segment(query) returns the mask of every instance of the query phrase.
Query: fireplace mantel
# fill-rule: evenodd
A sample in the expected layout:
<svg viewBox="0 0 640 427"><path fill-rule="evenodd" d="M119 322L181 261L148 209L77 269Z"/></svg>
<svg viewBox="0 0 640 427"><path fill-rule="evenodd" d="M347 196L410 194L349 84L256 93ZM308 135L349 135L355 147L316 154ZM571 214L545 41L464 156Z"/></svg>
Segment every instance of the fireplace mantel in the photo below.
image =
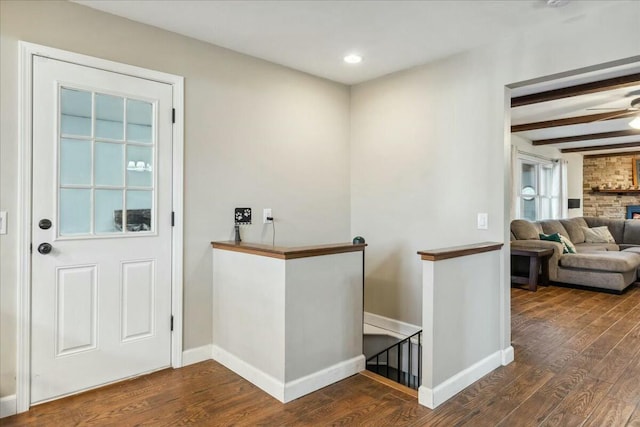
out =
<svg viewBox="0 0 640 427"><path fill-rule="evenodd" d="M626 190L620 189L604 189L600 190L592 190L592 193L598 193L617 194L640 194L640 189L624 189Z"/></svg>

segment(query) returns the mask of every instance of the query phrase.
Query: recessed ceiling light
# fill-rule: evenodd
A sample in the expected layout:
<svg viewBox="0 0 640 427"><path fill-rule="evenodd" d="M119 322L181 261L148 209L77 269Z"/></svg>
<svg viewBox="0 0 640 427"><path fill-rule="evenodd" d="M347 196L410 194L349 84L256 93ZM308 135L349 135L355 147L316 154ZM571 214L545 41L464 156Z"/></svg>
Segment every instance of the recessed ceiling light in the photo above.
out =
<svg viewBox="0 0 640 427"><path fill-rule="evenodd" d="M350 54L344 57L344 62L348 63L349 64L357 64L361 62L362 62L362 56L355 54Z"/></svg>

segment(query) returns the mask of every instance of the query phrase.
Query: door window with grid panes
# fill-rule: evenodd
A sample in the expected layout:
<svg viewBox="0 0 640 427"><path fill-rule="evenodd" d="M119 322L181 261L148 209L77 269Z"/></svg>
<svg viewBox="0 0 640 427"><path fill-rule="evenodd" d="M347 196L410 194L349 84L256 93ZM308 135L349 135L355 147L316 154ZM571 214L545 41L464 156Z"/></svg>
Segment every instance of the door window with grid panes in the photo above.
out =
<svg viewBox="0 0 640 427"><path fill-rule="evenodd" d="M155 218L154 210L155 198L156 143L154 117L154 104L148 101L68 87L61 87L60 94L58 184L59 189L58 216L58 236L63 237L77 237L110 236L146 233L153 234Z"/></svg>

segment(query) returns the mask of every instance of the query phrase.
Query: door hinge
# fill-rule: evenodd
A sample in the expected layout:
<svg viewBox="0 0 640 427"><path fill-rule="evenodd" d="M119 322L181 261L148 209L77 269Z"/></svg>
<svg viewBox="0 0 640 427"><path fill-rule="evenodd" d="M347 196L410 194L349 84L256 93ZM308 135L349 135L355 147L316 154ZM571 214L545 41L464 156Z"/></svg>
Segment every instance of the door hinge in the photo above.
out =
<svg viewBox="0 0 640 427"><path fill-rule="evenodd" d="M34 244L30 243L30 253L33 253L33 245Z"/></svg>
<svg viewBox="0 0 640 427"><path fill-rule="evenodd" d="M175 226L175 212L172 211L171 216L171 225L172 227Z"/></svg>
<svg viewBox="0 0 640 427"><path fill-rule="evenodd" d="M174 317L172 314L170 322L170 331L173 331L174 329Z"/></svg>
<svg viewBox="0 0 640 427"><path fill-rule="evenodd" d="M175 124L176 112L175 108L173 108L172 111L172 123Z"/></svg>

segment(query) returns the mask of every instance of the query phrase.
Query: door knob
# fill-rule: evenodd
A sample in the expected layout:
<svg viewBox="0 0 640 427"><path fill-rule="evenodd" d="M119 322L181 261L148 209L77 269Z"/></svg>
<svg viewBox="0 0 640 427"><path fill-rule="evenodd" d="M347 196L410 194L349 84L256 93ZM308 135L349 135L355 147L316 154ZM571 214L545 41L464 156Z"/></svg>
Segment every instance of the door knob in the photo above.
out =
<svg viewBox="0 0 640 427"><path fill-rule="evenodd" d="M41 243L38 247L37 249L39 253L44 254L48 254L50 253L52 249L52 245L48 243Z"/></svg>

